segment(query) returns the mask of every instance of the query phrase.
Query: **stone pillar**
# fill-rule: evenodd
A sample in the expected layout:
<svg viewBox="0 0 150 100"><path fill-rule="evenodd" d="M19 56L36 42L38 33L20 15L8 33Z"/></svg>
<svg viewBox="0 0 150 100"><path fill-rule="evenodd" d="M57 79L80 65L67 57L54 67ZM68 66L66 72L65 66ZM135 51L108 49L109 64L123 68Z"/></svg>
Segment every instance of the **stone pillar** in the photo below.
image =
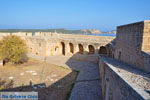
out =
<svg viewBox="0 0 150 100"><path fill-rule="evenodd" d="M70 54L70 49L69 42L65 42L65 56L69 56Z"/></svg>
<svg viewBox="0 0 150 100"><path fill-rule="evenodd" d="M83 44L84 51L83 54L87 55L89 53L89 49L87 44Z"/></svg>
<svg viewBox="0 0 150 100"><path fill-rule="evenodd" d="M94 54L98 55L99 53L99 46L94 46L95 50L95 53Z"/></svg>
<svg viewBox="0 0 150 100"><path fill-rule="evenodd" d="M0 66L3 66L4 65L4 61L2 60L0 60Z"/></svg>
<svg viewBox="0 0 150 100"><path fill-rule="evenodd" d="M74 46L74 54L77 54L79 51L79 47L77 43L75 43Z"/></svg>

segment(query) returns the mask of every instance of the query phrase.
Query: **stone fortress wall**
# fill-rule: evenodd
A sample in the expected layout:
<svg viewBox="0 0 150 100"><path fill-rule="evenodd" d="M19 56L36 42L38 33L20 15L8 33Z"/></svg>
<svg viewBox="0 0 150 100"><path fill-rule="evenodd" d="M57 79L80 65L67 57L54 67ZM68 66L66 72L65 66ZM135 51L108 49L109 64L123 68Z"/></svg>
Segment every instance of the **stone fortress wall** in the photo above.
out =
<svg viewBox="0 0 150 100"><path fill-rule="evenodd" d="M150 73L149 75L150 69L150 53L149 55L150 49L150 21L141 21L143 22L139 22L121 26L117 27L117 36L115 40L115 49L113 54L114 54L113 58L100 56L99 62L100 78L102 90L102 95L104 100L150 100Z"/></svg>
<svg viewBox="0 0 150 100"><path fill-rule="evenodd" d="M96 36L80 35L66 34L62 34L46 32L40 32L30 33L26 32L10 33L0 33L1 38L5 36L14 34L22 37L26 42L28 46L29 55L30 54L41 57L50 56L59 56L60 55L69 56L70 58L75 57L74 59L82 60L87 61L92 61L99 62L100 78L102 90L102 95L104 100L150 100L150 84L149 79L150 79L149 75L150 69L150 53L149 55L150 49L150 21L144 21L117 27L117 35L116 40L114 37Z"/></svg>
<svg viewBox="0 0 150 100"><path fill-rule="evenodd" d="M136 66L139 68L150 72L150 55L149 57L150 49L150 21L144 21L136 23L120 26L117 29L116 45L115 52L115 56L114 58L120 61L122 61L129 64Z"/></svg>
<svg viewBox="0 0 150 100"><path fill-rule="evenodd" d="M101 52L102 50L102 53L106 53L108 49L105 46L111 42L115 37L96 36L81 35L69 34L62 34L47 32L37 32L33 33L25 32L19 32L15 33L0 33L0 35L1 37L9 35L16 35L21 37L26 41L28 48L28 53L33 55L36 56L44 57L47 56L52 56L63 55L73 57L80 60L82 57L82 60L93 61L97 62L98 60L98 56ZM100 50L101 47L103 47L101 51Z"/></svg>

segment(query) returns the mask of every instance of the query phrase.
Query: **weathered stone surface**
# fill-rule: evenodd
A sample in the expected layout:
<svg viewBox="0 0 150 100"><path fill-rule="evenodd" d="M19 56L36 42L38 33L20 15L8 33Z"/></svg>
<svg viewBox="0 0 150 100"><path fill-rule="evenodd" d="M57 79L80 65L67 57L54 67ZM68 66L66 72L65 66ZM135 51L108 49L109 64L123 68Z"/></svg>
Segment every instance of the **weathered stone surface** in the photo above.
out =
<svg viewBox="0 0 150 100"><path fill-rule="evenodd" d="M140 70L132 68L131 67L131 66L121 63L113 59L102 57L101 56L99 60L100 78L102 90L102 95L104 100L148 100L150 99L150 95L148 91L150 90L150 81L149 83L150 78L149 75Z"/></svg>
<svg viewBox="0 0 150 100"><path fill-rule="evenodd" d="M78 82L76 83L74 88L73 89L70 99L71 100L102 100L101 89L99 85L100 83L99 79L98 81L92 81Z"/></svg>
<svg viewBox="0 0 150 100"><path fill-rule="evenodd" d="M150 72L150 56L147 54L146 56L146 52L150 52L150 21L141 21L143 22L139 22L126 25L120 26L117 29L116 45L115 50L114 58L120 61L122 61L129 64L134 65L135 65L139 68L144 70Z"/></svg>
<svg viewBox="0 0 150 100"><path fill-rule="evenodd" d="M3 66L3 60L0 60L0 66Z"/></svg>
<svg viewBox="0 0 150 100"><path fill-rule="evenodd" d="M46 60L51 63L73 69L81 71L78 77L70 99L73 100L98 100L102 98L105 100L149 100L149 84L146 80L150 81L148 77L143 74L138 73L134 70L129 70L130 68L142 70L146 72L150 72L150 21L144 21L121 26L117 27L117 35L116 40L114 37L94 36L81 35L69 34L60 34L48 32L40 32L30 33L26 32L10 33L0 33L0 40L5 36L12 35L12 34L20 36L26 41L28 48L28 56L43 60L46 58ZM124 65L123 63L119 63L113 59L109 59L103 60L98 58L99 54L104 56L108 56L114 58L119 61L120 61L133 66ZM99 65L100 77L99 76L97 63L99 59ZM102 91L100 90L102 86ZM100 82L99 79L100 78Z"/></svg>
<svg viewBox="0 0 150 100"><path fill-rule="evenodd" d="M105 46L106 45L114 39L114 37L96 36L81 35L69 34L62 34L46 32L36 32L33 34L34 33L24 32L18 32L16 33L0 33L0 38L4 37L2 36L13 35L17 35L21 37L25 40L28 47L28 52L29 54L33 54L37 56L43 57L48 56L63 55L73 57L77 59L83 60L83 59L87 61L98 61L98 56L99 50L101 46ZM81 57L83 56L78 54L81 53L84 55L87 55L87 57ZM82 53L81 50L81 46L82 48ZM80 48L79 46L80 44Z"/></svg>

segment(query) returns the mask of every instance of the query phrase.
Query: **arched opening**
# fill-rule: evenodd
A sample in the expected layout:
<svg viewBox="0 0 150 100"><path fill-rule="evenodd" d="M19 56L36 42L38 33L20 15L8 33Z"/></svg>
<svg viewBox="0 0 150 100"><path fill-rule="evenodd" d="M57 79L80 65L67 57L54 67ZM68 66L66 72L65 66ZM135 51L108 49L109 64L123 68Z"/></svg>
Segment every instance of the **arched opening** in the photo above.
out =
<svg viewBox="0 0 150 100"><path fill-rule="evenodd" d="M105 47L107 48L107 54L109 57L113 57L113 46L111 44L107 44Z"/></svg>
<svg viewBox="0 0 150 100"><path fill-rule="evenodd" d="M59 47L57 45L55 48L55 51L58 51Z"/></svg>
<svg viewBox="0 0 150 100"><path fill-rule="evenodd" d="M109 54L108 55L109 57L113 57L112 51L113 50L109 49Z"/></svg>
<svg viewBox="0 0 150 100"><path fill-rule="evenodd" d="M102 46L101 46L99 50L99 54L107 54L107 51L106 47Z"/></svg>
<svg viewBox="0 0 150 100"><path fill-rule="evenodd" d="M79 53L82 54L83 54L83 52L84 50L82 45L80 44L78 45L79 49Z"/></svg>
<svg viewBox="0 0 150 100"><path fill-rule="evenodd" d="M65 55L65 46L64 42L61 42L62 50L62 54Z"/></svg>
<svg viewBox="0 0 150 100"><path fill-rule="evenodd" d="M36 52L36 55L38 55L38 52Z"/></svg>
<svg viewBox="0 0 150 100"><path fill-rule="evenodd" d="M88 46L89 50L89 54L94 54L95 51L94 46L90 45Z"/></svg>
<svg viewBox="0 0 150 100"><path fill-rule="evenodd" d="M30 52L32 52L32 48L30 48Z"/></svg>
<svg viewBox="0 0 150 100"><path fill-rule="evenodd" d="M118 60L121 61L121 52L119 50L119 53Z"/></svg>
<svg viewBox="0 0 150 100"><path fill-rule="evenodd" d="M70 48L70 52L73 53L74 53L74 47L72 43L69 43Z"/></svg>

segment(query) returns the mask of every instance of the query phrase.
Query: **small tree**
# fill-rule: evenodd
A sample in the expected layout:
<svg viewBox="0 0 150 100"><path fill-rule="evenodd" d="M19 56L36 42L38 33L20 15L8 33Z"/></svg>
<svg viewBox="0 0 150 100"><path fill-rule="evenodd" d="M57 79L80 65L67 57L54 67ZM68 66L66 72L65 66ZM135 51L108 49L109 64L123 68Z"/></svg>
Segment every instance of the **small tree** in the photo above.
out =
<svg viewBox="0 0 150 100"><path fill-rule="evenodd" d="M0 55L1 59L6 60L15 64L23 63L23 62L27 60L26 54L27 50L26 44L24 40L23 40L18 36L13 35L11 36L7 36L3 38L0 42Z"/></svg>

